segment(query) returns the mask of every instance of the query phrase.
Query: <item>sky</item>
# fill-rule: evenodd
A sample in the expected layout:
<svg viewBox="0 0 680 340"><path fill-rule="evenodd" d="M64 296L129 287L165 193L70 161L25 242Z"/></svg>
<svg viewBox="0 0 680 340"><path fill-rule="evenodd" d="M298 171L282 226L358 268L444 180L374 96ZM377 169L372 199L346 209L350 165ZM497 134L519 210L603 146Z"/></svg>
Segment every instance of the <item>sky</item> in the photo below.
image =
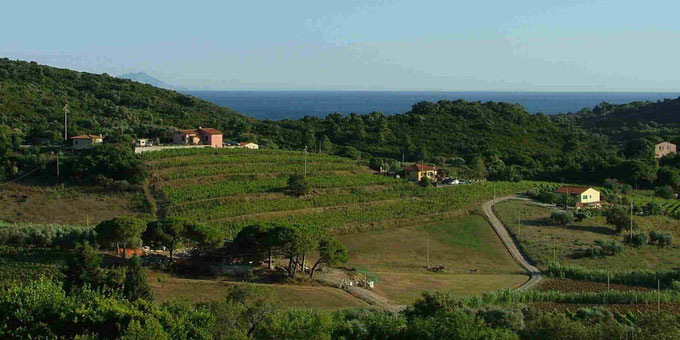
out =
<svg viewBox="0 0 680 340"><path fill-rule="evenodd" d="M680 19L680 2L653 0L495 0L378 0L372 1L340 0L161 1L23 0L4 3L0 29L0 57L34 61L53 66L113 75L142 71L173 85L189 89L218 90L437 90L460 91L662 91L677 92L680 88Z"/></svg>

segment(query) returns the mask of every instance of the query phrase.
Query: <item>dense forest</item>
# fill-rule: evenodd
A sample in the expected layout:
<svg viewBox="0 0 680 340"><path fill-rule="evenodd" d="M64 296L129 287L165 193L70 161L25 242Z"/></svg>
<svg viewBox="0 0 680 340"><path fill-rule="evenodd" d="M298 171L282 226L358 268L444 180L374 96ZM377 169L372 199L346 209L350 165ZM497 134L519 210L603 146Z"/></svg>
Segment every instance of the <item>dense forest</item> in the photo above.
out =
<svg viewBox="0 0 680 340"><path fill-rule="evenodd" d="M597 183L610 176L634 184L654 184L658 167L653 157L653 144L663 140L680 142L680 99L655 102L639 102L622 105L601 104L574 114L546 115L528 113L521 105L491 102L444 101L415 103L409 112L389 116L376 112L368 114L331 114L324 118L306 117L299 120L260 121L240 115L232 110L180 93L113 77L60 69L29 62L0 59L0 130L5 131L0 154L6 155L19 144L59 144L62 138L64 105L68 104L70 134L92 133L103 134L109 140L126 140L117 137L165 137L177 127L211 126L223 130L226 139L257 142L265 148L304 149L326 152L387 165L396 168L396 160L421 161L462 169L483 168L488 178L503 180L536 179ZM4 162L15 169L8 173L21 173L20 165Z"/></svg>

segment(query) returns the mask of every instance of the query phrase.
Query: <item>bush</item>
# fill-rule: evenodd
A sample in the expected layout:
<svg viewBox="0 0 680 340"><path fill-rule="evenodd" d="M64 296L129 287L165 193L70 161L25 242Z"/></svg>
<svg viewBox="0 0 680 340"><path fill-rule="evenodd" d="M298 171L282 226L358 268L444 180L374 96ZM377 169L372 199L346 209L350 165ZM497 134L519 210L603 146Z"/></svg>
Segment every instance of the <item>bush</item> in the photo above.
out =
<svg viewBox="0 0 680 340"><path fill-rule="evenodd" d="M667 199L671 199L676 197L676 195L673 190L670 186L660 186L662 187L657 187L655 190L655 196Z"/></svg>
<svg viewBox="0 0 680 340"><path fill-rule="evenodd" d="M623 207L619 206L614 206L605 213L607 225L608 224L614 225L617 233L621 233L625 229L630 227L630 218L627 211ZM636 227L636 223L637 222L633 221L633 227Z"/></svg>
<svg viewBox="0 0 680 340"><path fill-rule="evenodd" d="M291 193L297 196L303 196L309 193L310 189L310 186L305 176L296 174L290 176L287 182L287 190Z"/></svg>
<svg viewBox="0 0 680 340"><path fill-rule="evenodd" d="M417 183L422 187L430 187L433 185L432 180L428 177L425 176L421 178L421 180Z"/></svg>
<svg viewBox="0 0 680 340"><path fill-rule="evenodd" d="M643 215L648 216L663 215L663 208L661 204L655 201L651 201L642 207L642 211Z"/></svg>
<svg viewBox="0 0 680 340"><path fill-rule="evenodd" d="M527 191L527 195L531 198L540 202L548 204L552 204L556 202L557 198L556 194L554 192L554 188L544 186Z"/></svg>
<svg viewBox="0 0 680 340"><path fill-rule="evenodd" d="M627 194L628 192L632 190L632 186L628 184L619 182L617 179L613 179L609 178L604 180L603 187L609 189L615 193Z"/></svg>
<svg viewBox="0 0 680 340"><path fill-rule="evenodd" d="M0 244L4 244L16 246L58 247L61 248L74 248L78 243L89 242L94 242L96 234L92 227L61 225L47 225L28 223L14 223L16 224L5 223L0 221Z"/></svg>
<svg viewBox="0 0 680 340"><path fill-rule="evenodd" d="M649 235L649 240L650 244L655 244L661 246L668 246L672 245L672 236L671 234L667 232L657 231L652 231Z"/></svg>
<svg viewBox="0 0 680 340"><path fill-rule="evenodd" d="M610 241L596 240L593 246L590 247L588 251L590 257L614 256L615 255L622 252L624 250L624 246L620 243L616 241Z"/></svg>
<svg viewBox="0 0 680 340"><path fill-rule="evenodd" d="M574 220L574 215L572 212L568 211L556 211L551 214L550 220L554 223L560 225L566 225L572 223Z"/></svg>
<svg viewBox="0 0 680 340"><path fill-rule="evenodd" d="M584 220L592 216L590 210L586 210L582 209L575 212L574 215L575 220L579 222Z"/></svg>
<svg viewBox="0 0 680 340"><path fill-rule="evenodd" d="M630 234L624 236L624 242L627 243L633 244L634 246L639 247L643 246L647 244L648 237L646 233L638 233L631 236Z"/></svg>

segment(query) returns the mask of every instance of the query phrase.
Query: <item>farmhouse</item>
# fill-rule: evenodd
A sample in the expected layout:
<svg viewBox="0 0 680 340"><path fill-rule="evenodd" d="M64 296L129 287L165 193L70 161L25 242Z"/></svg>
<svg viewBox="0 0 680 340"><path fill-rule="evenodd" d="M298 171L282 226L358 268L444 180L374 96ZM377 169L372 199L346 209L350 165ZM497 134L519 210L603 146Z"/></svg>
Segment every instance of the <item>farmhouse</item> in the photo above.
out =
<svg viewBox="0 0 680 340"><path fill-rule="evenodd" d="M179 130L172 135L173 144L182 145L204 145L217 148L222 147L222 132L216 129L210 128L203 128L199 127L198 129L193 129Z"/></svg>
<svg viewBox="0 0 680 340"><path fill-rule="evenodd" d="M669 154L673 154L677 153L677 147L676 145L669 142L662 142L655 145L655 157L658 159L665 156Z"/></svg>
<svg viewBox="0 0 680 340"><path fill-rule="evenodd" d="M598 205L600 202L600 192L594 189L589 187L569 186L561 186L555 190L555 193L561 194L568 195L576 202L576 207L582 207L590 205Z"/></svg>
<svg viewBox="0 0 680 340"><path fill-rule="evenodd" d="M423 177L427 177L431 180L436 180L437 169L436 167L420 163L422 164L415 164L408 166L403 169L405 177L406 178L413 181L420 181Z"/></svg>
<svg viewBox="0 0 680 340"><path fill-rule="evenodd" d="M100 135L91 135L81 135L70 137L72 144L72 149L88 149L92 148L96 144L101 144L103 141L103 137Z"/></svg>

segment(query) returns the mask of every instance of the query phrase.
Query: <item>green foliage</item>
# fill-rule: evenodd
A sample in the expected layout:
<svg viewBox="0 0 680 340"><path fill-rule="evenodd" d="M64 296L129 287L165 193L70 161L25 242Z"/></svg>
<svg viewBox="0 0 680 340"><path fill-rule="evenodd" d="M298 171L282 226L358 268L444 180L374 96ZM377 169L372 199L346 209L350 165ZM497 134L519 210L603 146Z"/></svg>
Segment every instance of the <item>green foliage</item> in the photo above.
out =
<svg viewBox="0 0 680 340"><path fill-rule="evenodd" d="M600 240L595 240L593 245L588 250L588 255L591 257L614 256L620 253L624 250L624 246L620 243L616 241L612 240L608 241Z"/></svg>
<svg viewBox="0 0 680 340"><path fill-rule="evenodd" d="M213 318L205 309L192 307L180 302L171 302L161 305L141 300L130 302L114 295L106 295L87 289L67 294L59 284L52 281L41 280L9 288L0 292L0 323L4 326L0 330L0 337L17 339L38 338L93 338L104 339L133 338L150 336L155 339L209 339L214 323Z"/></svg>
<svg viewBox="0 0 680 340"><path fill-rule="evenodd" d="M249 284L229 285L224 302L214 302L207 305L215 319L216 326L213 335L214 339L253 339L267 327L271 317L275 312L272 291L266 288Z"/></svg>
<svg viewBox="0 0 680 340"><path fill-rule="evenodd" d="M623 183L616 179L608 178L603 182L603 187L611 190L615 193L624 194L624 195L631 191L633 187L629 184Z"/></svg>
<svg viewBox="0 0 680 340"><path fill-rule="evenodd" d="M63 248L73 248L79 243L95 241L95 233L93 227L66 225L23 223L7 223L0 220L0 244L19 246L54 247Z"/></svg>
<svg viewBox="0 0 680 340"><path fill-rule="evenodd" d="M190 223L185 226L185 235L187 242L191 244L196 248L202 250L214 248L218 247L224 244L225 238L224 231L221 230L213 226L196 223Z"/></svg>
<svg viewBox="0 0 680 340"><path fill-rule="evenodd" d="M336 239L332 238L326 238L320 240L318 246L319 258L312 268L310 272L310 279L312 278L316 270L321 263L325 263L329 266L335 266L342 263L349 261L349 252L341 242Z"/></svg>
<svg viewBox="0 0 680 340"><path fill-rule="evenodd" d="M649 233L649 240L650 244L654 244L660 246L668 246L672 245L673 239L672 241L672 236L670 233L661 231L653 231Z"/></svg>
<svg viewBox="0 0 680 340"><path fill-rule="evenodd" d="M571 223L575 220L574 214L570 211L555 211L551 213L550 220L554 223L560 225L567 225Z"/></svg>
<svg viewBox="0 0 680 340"><path fill-rule="evenodd" d="M620 206L613 206L612 208L606 211L605 215L607 224L613 225L616 229L616 232L619 233L631 227L631 220L629 212L626 211L626 209ZM637 227L636 221L633 220L632 223L633 228Z"/></svg>
<svg viewBox="0 0 680 340"><path fill-rule="evenodd" d="M124 248L131 247L141 247L141 234L146 230L146 225L140 220L136 218L127 216L121 216L113 219L102 221L95 228L97 235L97 241L100 246L110 248L114 246L123 245Z"/></svg>
<svg viewBox="0 0 680 340"><path fill-rule="evenodd" d="M153 294L147 280L146 272L142 266L141 260L136 256L128 261L125 273L125 278L122 289L122 295L127 299L133 301L140 299L149 300L153 300Z"/></svg>
<svg viewBox="0 0 680 340"><path fill-rule="evenodd" d="M547 186L543 185L541 186L527 191L527 195L531 198L540 202L548 204L552 204L558 201L557 194L554 193L555 187Z"/></svg>
<svg viewBox="0 0 680 340"><path fill-rule="evenodd" d="M297 174L292 175L288 178L287 185L287 190L291 193L296 196L303 196L309 193L310 189L310 186L305 176Z"/></svg>
<svg viewBox="0 0 680 340"><path fill-rule="evenodd" d="M680 173L676 168L666 167L662 167L658 169L657 176L657 184L661 186L670 186L671 188L680 189Z"/></svg>
<svg viewBox="0 0 680 340"><path fill-rule="evenodd" d="M418 183L421 187L429 187L433 186L432 180L429 177L425 176L423 177L422 177Z"/></svg>
<svg viewBox="0 0 680 340"><path fill-rule="evenodd" d="M669 186L660 186L655 189L655 196L666 199L671 199L676 197L676 195L672 188Z"/></svg>
<svg viewBox="0 0 680 340"><path fill-rule="evenodd" d="M237 139L238 135L249 132L250 126L248 119L228 109L180 93L114 77L62 69L2 58L0 62L0 81L4 85L0 90L0 124L11 126L23 132L28 141L46 139L52 143L59 143L63 132L63 109L65 104L69 104L69 133L73 135L84 134L129 135L166 138L173 127L211 126L223 130L229 138Z"/></svg>
<svg viewBox="0 0 680 340"><path fill-rule="evenodd" d="M663 207L659 202L654 201L650 201L642 207L643 213L646 216L650 216L663 215L664 212Z"/></svg>
<svg viewBox="0 0 680 340"><path fill-rule="evenodd" d="M645 233L637 233L632 235L628 234L624 236L624 241L625 243L629 243L637 247L641 247L647 244L648 239L648 235Z"/></svg>
<svg viewBox="0 0 680 340"><path fill-rule="evenodd" d="M169 250L170 259L172 260L174 251L178 245L187 240L187 222L176 218L165 218L165 219L149 222L145 231L142 236L143 241L157 247L160 246L167 247Z"/></svg>
<svg viewBox="0 0 680 340"><path fill-rule="evenodd" d="M674 281L680 281L680 272L674 270L670 271L637 270L618 272L612 272L604 270L588 269L581 267L564 265L556 263L550 263L546 274L552 277L563 279L569 279L580 280L604 283L608 282L619 284L652 288L657 288L657 280L660 280L661 286L669 288Z"/></svg>

